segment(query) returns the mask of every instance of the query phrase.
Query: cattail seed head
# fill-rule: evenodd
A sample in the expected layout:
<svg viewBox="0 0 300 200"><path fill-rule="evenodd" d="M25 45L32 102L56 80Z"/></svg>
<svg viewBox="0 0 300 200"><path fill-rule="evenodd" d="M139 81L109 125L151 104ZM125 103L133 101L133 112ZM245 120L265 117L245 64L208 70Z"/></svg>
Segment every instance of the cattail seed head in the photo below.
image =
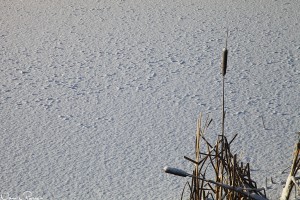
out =
<svg viewBox="0 0 300 200"><path fill-rule="evenodd" d="M180 169L169 167L167 166L162 169L167 173L175 175L184 177L191 176L190 174Z"/></svg>
<svg viewBox="0 0 300 200"><path fill-rule="evenodd" d="M222 60L222 67L221 65L222 69L222 75L225 76L227 68L227 62L228 56L228 52L227 48L225 48L223 49Z"/></svg>

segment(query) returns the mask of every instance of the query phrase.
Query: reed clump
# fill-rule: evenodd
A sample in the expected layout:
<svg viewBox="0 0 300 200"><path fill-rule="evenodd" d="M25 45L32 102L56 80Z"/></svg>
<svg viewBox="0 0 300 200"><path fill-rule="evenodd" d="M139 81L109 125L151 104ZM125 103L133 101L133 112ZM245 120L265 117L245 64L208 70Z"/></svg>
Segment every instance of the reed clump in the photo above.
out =
<svg viewBox="0 0 300 200"><path fill-rule="evenodd" d="M205 132L212 120L208 118L202 128L201 123L202 116L201 114L197 122L197 127L195 143L195 157L194 159L184 156L184 158L194 164L193 172L190 177L192 178L191 183L187 182L182 193L181 198L182 200L187 186L189 190L189 200L206 200L204 199L218 200L224 199L231 200L254 199L261 200L266 198L265 188L258 188L256 182L251 177L250 164L241 162L237 158L237 154L233 154L230 147L237 135L236 135L229 141L225 135L218 135L216 143L212 146L205 137ZM214 178L211 179L207 178L207 173L208 169L212 169ZM201 152L200 147L205 146L206 152Z"/></svg>
<svg viewBox="0 0 300 200"><path fill-rule="evenodd" d="M226 41L226 45L223 51L221 68L223 83L222 87L223 91L222 100L222 130L221 134L217 136L217 140L214 145L210 144L206 138L205 134L207 129L213 120L208 117L205 121L204 125L202 125L202 113L197 121L197 126L195 144L195 157L194 159L184 156L185 159L193 163L194 165L193 174L188 173L179 169L167 167L164 168L165 172L180 176L192 178L191 182L186 182L181 197L182 200L187 187L189 190L189 200L204 200L208 199L213 200L221 200L225 199L230 200L243 200L247 199L266 200L265 188L258 188L256 182L251 177L250 164L241 162L237 158L237 154L231 153L231 145L237 135L236 135L229 141L225 135L225 86L224 86L227 67L228 56L227 43L228 32L227 31ZM212 171L213 178L208 178L208 171ZM202 153L201 149L206 149L206 151Z"/></svg>

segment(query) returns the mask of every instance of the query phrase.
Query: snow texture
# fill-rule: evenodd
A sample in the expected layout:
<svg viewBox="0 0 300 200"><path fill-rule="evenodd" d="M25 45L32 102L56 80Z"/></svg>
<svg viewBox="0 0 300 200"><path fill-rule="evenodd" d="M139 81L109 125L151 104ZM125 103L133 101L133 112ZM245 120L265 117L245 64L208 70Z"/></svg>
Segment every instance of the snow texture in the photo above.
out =
<svg viewBox="0 0 300 200"><path fill-rule="evenodd" d="M293 146L297 140L296 132L300 130L300 69L299 64L300 42L300 4L298 0L268 0L264 1L228 0L224 1L214 0L156 0L152 1L140 0L38 0L2 0L0 8L0 55L0 108L1 129L0 144L1 194L17 197L30 190L32 197L47 199L163 199L179 199L184 185L188 178L181 178L164 173L162 169L166 165L180 168L190 173L194 166L182 156L193 157L196 121L200 112L214 119L205 137L213 144L217 135L221 133L222 81L220 66L222 50L225 44L225 34L227 27L229 32L228 42L229 56L225 85L226 99L226 121L225 134L229 138L239 134L232 146L243 162L250 162L253 177L261 188L265 186L265 178L273 178L275 184L268 183L267 194L270 199L279 199L287 174L280 173L291 164Z"/></svg>

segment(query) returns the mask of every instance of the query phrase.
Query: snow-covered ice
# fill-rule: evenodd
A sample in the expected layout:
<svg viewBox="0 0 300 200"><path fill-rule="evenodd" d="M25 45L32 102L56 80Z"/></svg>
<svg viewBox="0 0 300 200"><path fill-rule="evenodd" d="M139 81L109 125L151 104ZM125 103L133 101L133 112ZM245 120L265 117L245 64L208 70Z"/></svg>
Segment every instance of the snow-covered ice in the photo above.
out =
<svg viewBox="0 0 300 200"><path fill-rule="evenodd" d="M224 1L186 0L117 0L113 1L103 0L2 0L0 8L0 65L0 116L1 120L0 153L0 191L3 196L19 197L29 190L32 196L47 199L179 199L183 186L188 179L165 174L162 169L165 165L178 167L188 172L194 167L182 158L193 155L196 121L200 112L210 116L214 120L206 136L212 143L221 130L221 83L220 66L222 49L225 44L225 30L229 30L228 46L229 52L228 71L226 77L226 135L230 138L238 133L233 148L244 162L251 162L252 175L260 187L264 187L266 177L272 177L275 183L268 185L267 194L270 199L279 199L287 174L280 173L291 164L292 152L300 126L300 69L299 65L300 41L300 3L296 0L270 0L262 1L228 0ZM262 118L266 124L264 130Z"/></svg>

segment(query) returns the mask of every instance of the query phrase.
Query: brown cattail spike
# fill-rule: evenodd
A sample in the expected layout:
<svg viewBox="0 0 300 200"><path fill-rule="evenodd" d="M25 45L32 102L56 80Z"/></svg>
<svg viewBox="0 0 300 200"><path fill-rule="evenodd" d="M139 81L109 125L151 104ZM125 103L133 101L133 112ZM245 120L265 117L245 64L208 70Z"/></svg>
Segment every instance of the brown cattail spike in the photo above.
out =
<svg viewBox="0 0 300 200"><path fill-rule="evenodd" d="M227 68L227 61L228 55L228 51L225 47L223 50L222 63L222 75L225 76Z"/></svg>
<svg viewBox="0 0 300 200"><path fill-rule="evenodd" d="M223 48L222 63L222 75L225 76L227 68L228 53L227 46L228 30L226 32L226 44L224 50Z"/></svg>

